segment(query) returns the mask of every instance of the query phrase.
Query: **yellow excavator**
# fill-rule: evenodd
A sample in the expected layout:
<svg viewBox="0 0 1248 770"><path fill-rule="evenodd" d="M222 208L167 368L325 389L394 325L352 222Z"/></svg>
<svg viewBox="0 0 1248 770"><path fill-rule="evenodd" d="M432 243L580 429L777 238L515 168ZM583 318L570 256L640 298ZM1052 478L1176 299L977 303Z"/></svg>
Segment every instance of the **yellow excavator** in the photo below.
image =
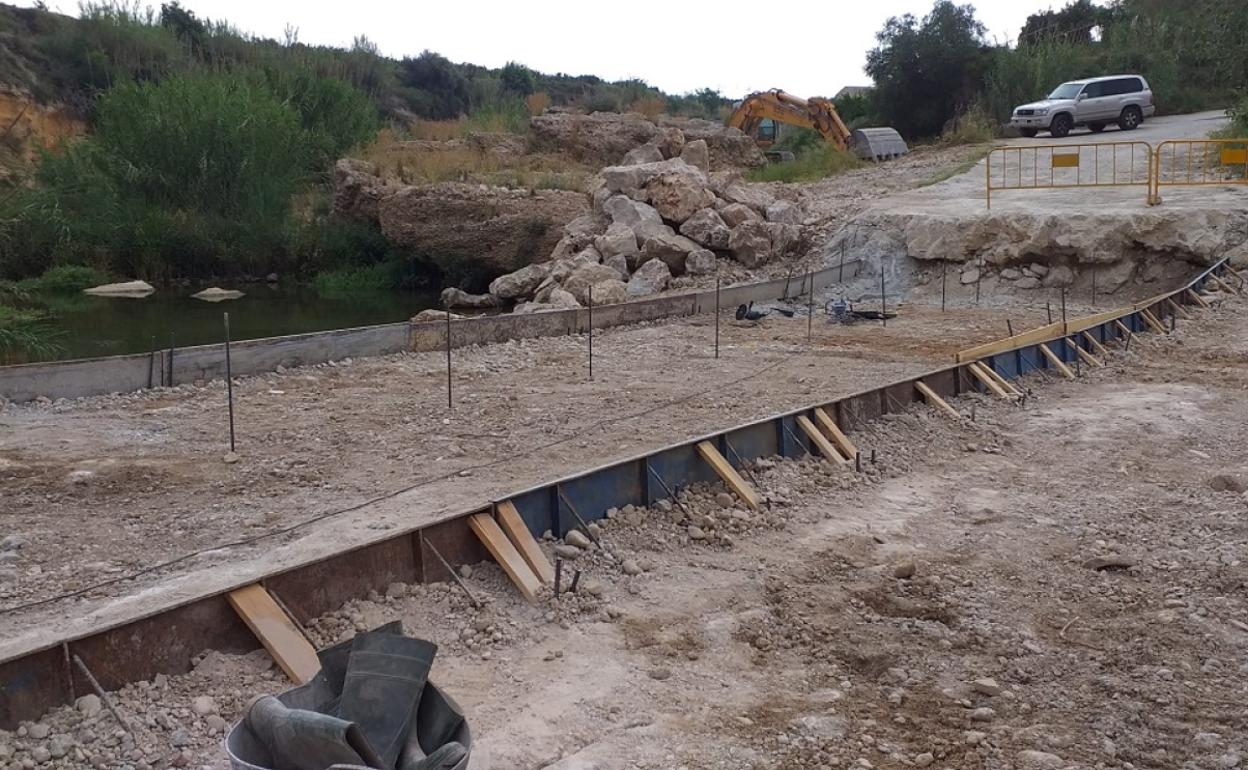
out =
<svg viewBox="0 0 1248 770"><path fill-rule="evenodd" d="M852 151L864 159L885 160L908 153L908 147L897 131L891 128L870 128L850 130L840 117L832 100L822 97L803 99L779 89L748 95L734 110L728 120L728 124L741 130L752 137L765 149L775 141L774 123L782 123L816 130L829 142L842 151ZM766 131L770 120L772 131Z"/></svg>

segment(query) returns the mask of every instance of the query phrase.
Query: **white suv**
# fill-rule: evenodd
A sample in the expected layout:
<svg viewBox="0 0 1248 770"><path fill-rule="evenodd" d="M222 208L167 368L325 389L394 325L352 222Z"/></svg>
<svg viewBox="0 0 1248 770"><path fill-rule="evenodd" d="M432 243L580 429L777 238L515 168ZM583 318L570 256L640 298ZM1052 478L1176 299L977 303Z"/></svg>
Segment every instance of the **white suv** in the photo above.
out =
<svg viewBox="0 0 1248 770"><path fill-rule="evenodd" d="M1075 126L1085 126L1095 133L1102 131L1108 124L1115 123L1123 130L1133 130L1155 112L1152 91L1144 78L1135 74L1095 78L1064 83L1054 90L1045 100L1019 106L1014 110L1010 125L1017 128L1024 137L1035 137L1040 130L1048 130L1054 138L1066 137Z"/></svg>

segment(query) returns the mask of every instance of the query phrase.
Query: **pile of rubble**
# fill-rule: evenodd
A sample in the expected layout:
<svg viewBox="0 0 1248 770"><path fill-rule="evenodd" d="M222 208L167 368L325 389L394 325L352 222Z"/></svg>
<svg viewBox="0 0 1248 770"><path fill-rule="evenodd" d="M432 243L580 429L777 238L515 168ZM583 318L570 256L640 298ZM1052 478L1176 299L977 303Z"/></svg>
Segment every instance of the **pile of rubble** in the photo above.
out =
<svg viewBox="0 0 1248 770"><path fill-rule="evenodd" d="M593 210L568 222L548 261L532 264L493 280L486 295L473 295L454 288L444 291L443 302L452 307L493 307L515 302L517 313L581 307L587 304L592 289L594 304L616 303L661 292L675 276L715 274L720 259L730 258L748 268L755 268L801 249L803 212L795 203L777 199L762 187L745 184L737 172L710 172L709 150L705 140L684 141L678 131L629 151L621 165L604 168L592 183Z"/></svg>

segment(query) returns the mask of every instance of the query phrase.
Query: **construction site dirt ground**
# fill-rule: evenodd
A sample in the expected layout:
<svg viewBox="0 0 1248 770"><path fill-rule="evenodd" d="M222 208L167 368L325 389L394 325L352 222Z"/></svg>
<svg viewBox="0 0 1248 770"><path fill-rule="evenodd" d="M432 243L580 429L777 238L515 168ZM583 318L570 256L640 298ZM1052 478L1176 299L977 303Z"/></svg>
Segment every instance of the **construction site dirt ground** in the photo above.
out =
<svg viewBox="0 0 1248 770"><path fill-rule="evenodd" d="M1164 337L1144 334L1071 382L1040 373L1019 381L1029 394L1022 406L970 395L954 401L965 417L958 423L923 405L869 424L849 436L875 464L831 466L816 459L759 461L749 474L771 504L748 512L713 487L687 490L680 505L618 511L600 527L603 550L591 549L571 563L585 572L577 593L526 605L493 564L477 565L465 582L485 606L475 610L454 584L392 587L311 622L309 632L319 646L393 619L441 646L432 677L463 705L475 733L474 767L577 770L777 768L1158 768L1233 768L1243 765L1248 689L1248 565L1248 306L1230 298ZM253 695L289 686L262 651L240 657L208 651L189 674L129 685L112 696L135 731L127 736L97 704L65 707L0 738L0 767L103 767L225 767L220 733ZM864 337L887 334L897 360L873 344L876 367L906 366L910 356L943 356L946 335L990 335L991 314L970 314L941 326L938 313L908 315L930 342L906 341L905 323L839 330L841 366ZM791 379L768 398L828 384L815 356L802 357L804 328L765 324L752 330L724 329L730 357L759 345L784 363L763 377ZM325 371L350 403L378 374L420 359L396 359ZM253 459L221 467L218 434L205 422L198 464L209 479L229 475ZM749 388L735 385L697 403L737 420L750 410ZM70 405L86 422L161 404L151 394L131 402ZM96 524L66 523L66 545L100 530L125 493L100 494ZM295 396L295 382L245 384L243 398L283 388ZM678 357L653 366L693 390ZM412 412L432 419L437 407L414 393ZM609 343L597 378L611 382ZM721 384L747 371L739 358ZM375 407L378 424L402 418ZM522 366L513 390L527 399ZM642 336L665 325L621 332ZM337 450L339 463L359 446ZM390 449L367 458L376 467Z"/></svg>

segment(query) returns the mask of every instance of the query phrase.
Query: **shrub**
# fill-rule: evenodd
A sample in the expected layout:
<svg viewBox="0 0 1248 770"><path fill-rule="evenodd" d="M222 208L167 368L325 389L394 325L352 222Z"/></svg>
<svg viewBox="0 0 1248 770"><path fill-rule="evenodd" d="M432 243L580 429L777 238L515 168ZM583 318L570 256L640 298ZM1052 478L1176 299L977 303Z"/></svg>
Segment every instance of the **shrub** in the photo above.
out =
<svg viewBox="0 0 1248 770"><path fill-rule="evenodd" d="M531 94L524 99L531 115L535 116L543 114L550 104L550 95L543 91Z"/></svg>
<svg viewBox="0 0 1248 770"><path fill-rule="evenodd" d="M80 265L59 265L49 269L37 278L29 279L21 283L21 288L31 292L42 293L74 293L108 282L108 275L96 268Z"/></svg>

